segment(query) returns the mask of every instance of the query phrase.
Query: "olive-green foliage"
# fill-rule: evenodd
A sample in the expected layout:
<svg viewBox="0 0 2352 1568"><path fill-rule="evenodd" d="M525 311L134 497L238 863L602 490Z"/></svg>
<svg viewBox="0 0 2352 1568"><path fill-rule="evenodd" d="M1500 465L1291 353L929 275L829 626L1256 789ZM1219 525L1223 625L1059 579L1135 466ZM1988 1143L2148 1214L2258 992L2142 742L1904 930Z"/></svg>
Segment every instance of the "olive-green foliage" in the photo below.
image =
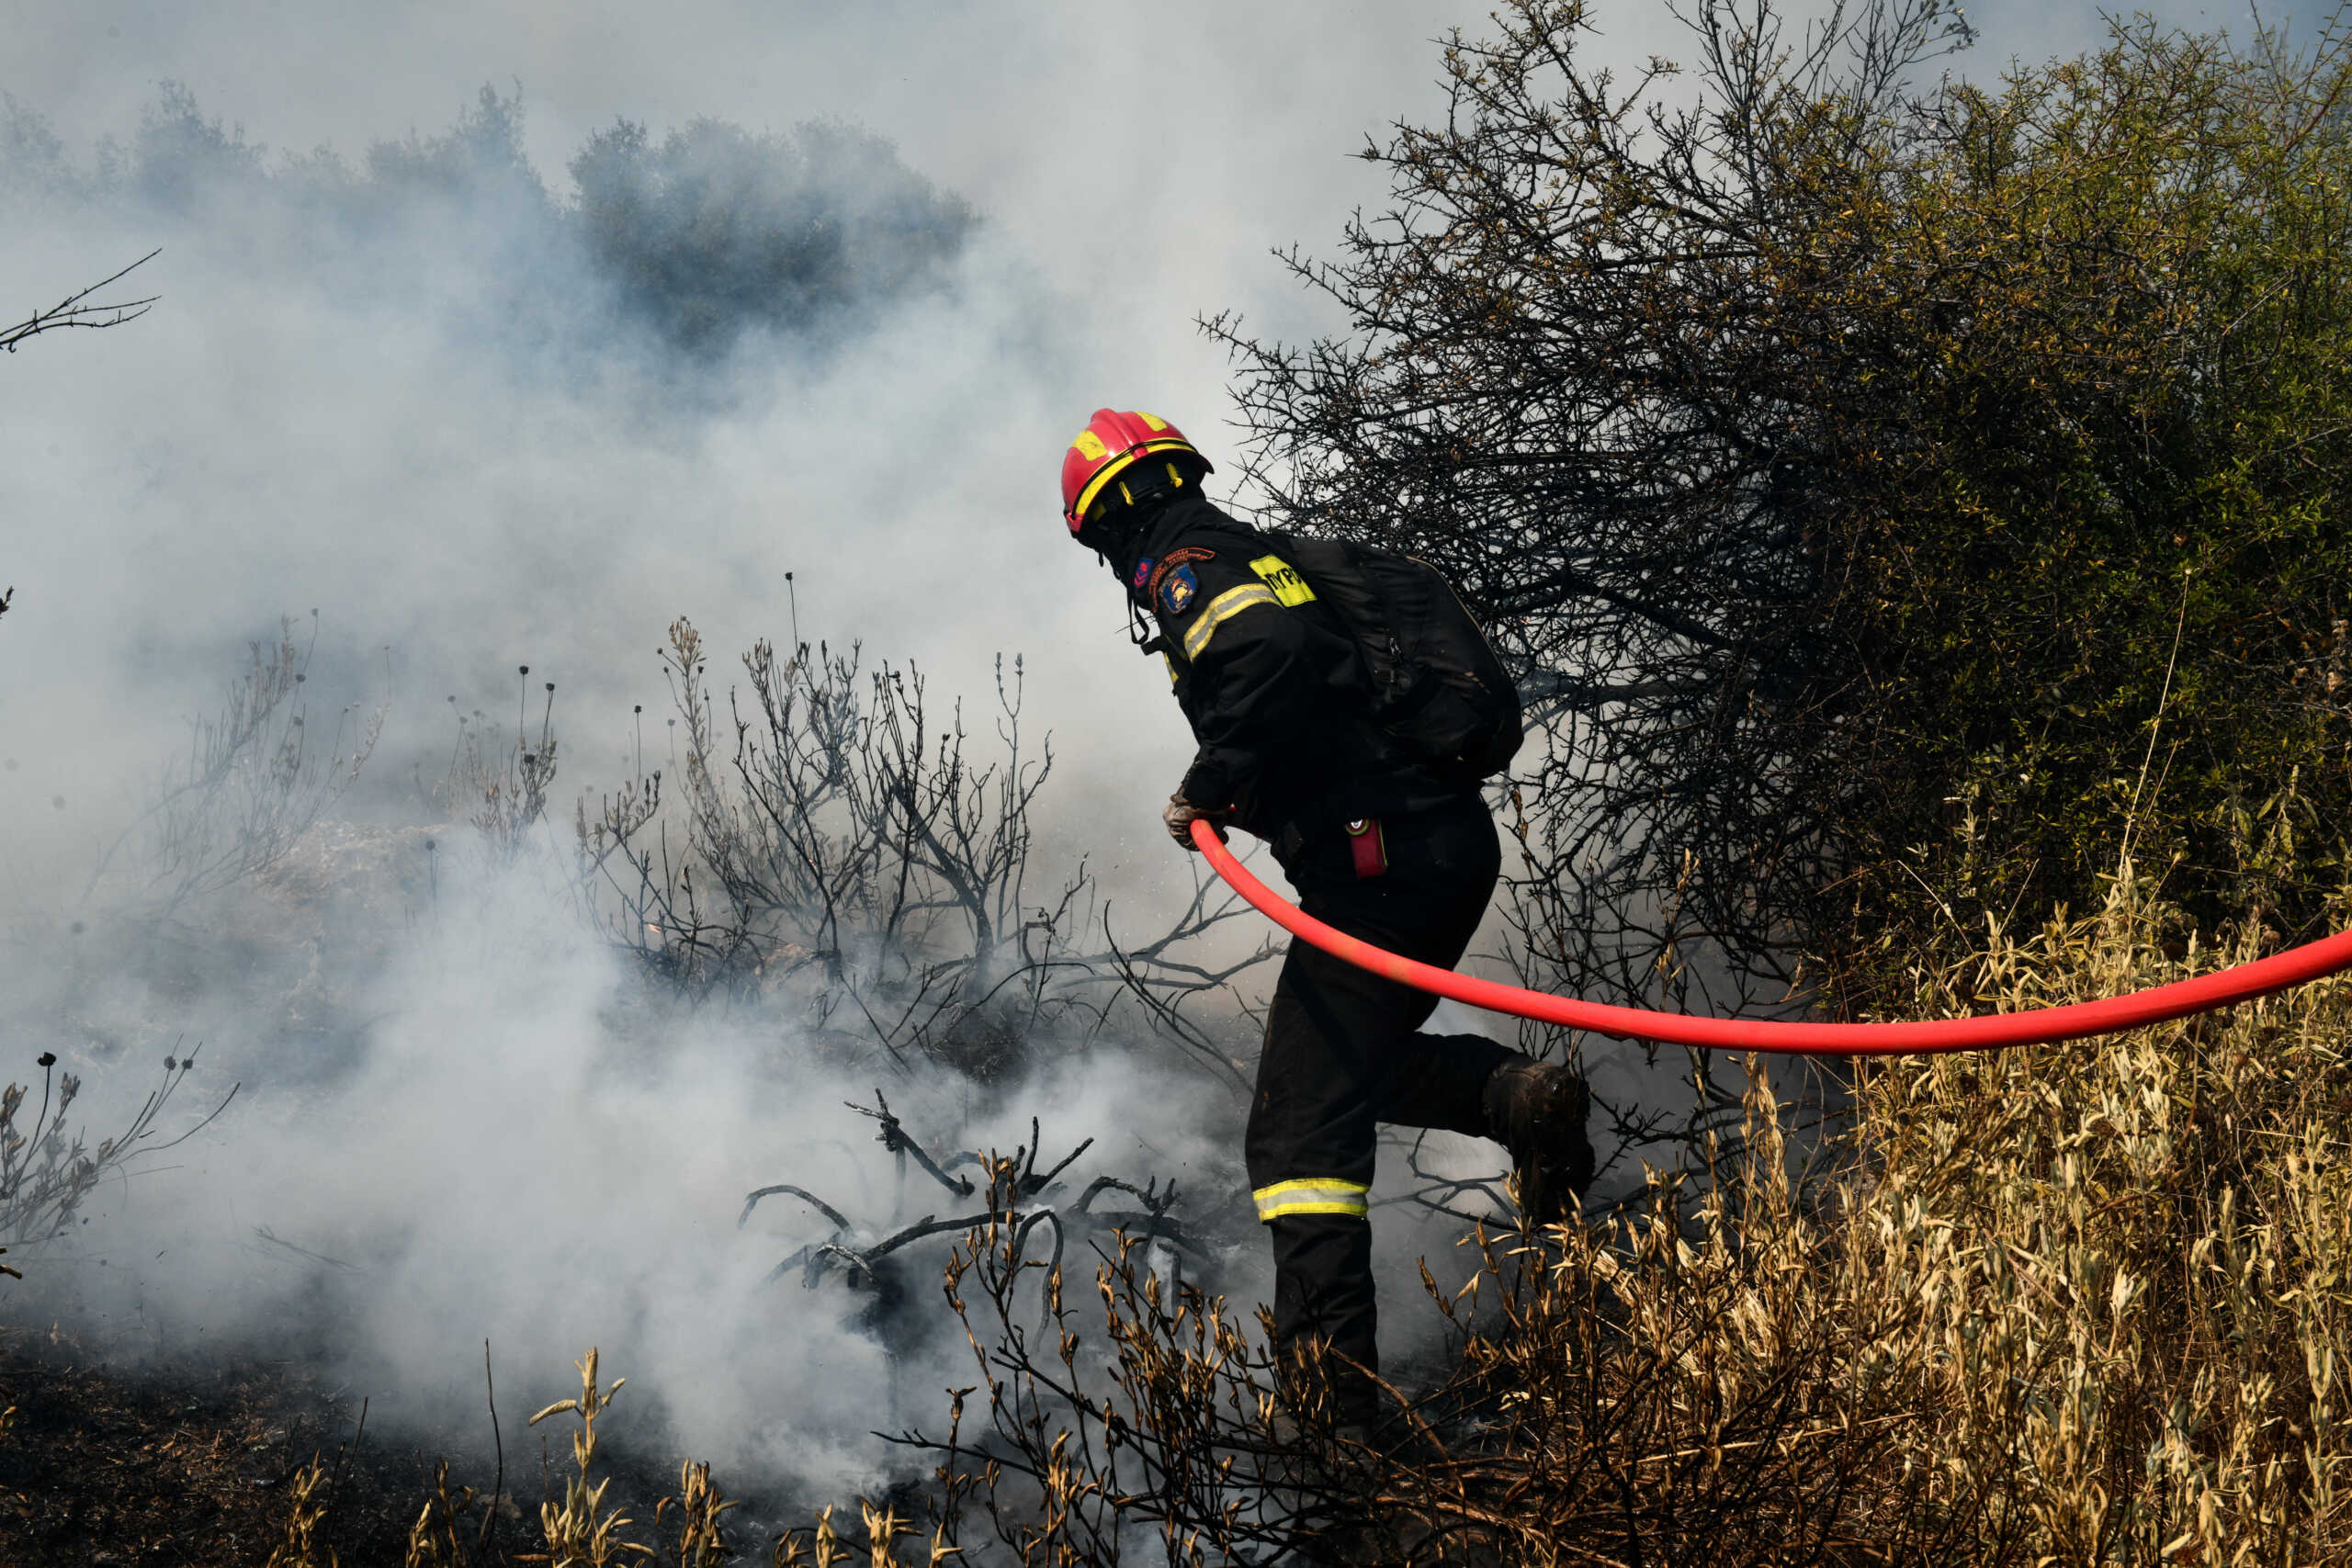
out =
<svg viewBox="0 0 2352 1568"><path fill-rule="evenodd" d="M2342 107L2352 62L2340 34L2295 64L2142 26L2096 57L2015 73L1998 92L1956 87L1937 104L1931 135L1901 146L1855 190L1841 288L1858 338L1855 402L1826 424L1842 500L1824 537L1826 618L1858 653L1849 699L1860 765L1852 854L1876 898L1898 912L1923 907L1894 860L1926 861L1928 884L1995 905L2085 902L2100 846L2128 833L2143 865L2180 857L2168 886L2203 921L2234 910L2305 923L2338 869L2312 843L2286 877L2287 856L2255 854L2254 812L2290 790L2303 821L2343 822L2352 803L2352 136ZM1974 816L1974 835L1939 835L1939 809ZM1792 285L1836 282L1796 263Z"/></svg>

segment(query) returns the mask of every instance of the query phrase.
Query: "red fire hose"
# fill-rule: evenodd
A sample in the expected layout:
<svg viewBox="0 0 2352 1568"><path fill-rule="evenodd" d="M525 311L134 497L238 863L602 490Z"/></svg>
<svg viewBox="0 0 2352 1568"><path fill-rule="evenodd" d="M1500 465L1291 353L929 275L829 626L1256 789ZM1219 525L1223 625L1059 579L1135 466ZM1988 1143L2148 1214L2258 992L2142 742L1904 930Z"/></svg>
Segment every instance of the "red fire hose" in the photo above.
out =
<svg viewBox="0 0 2352 1568"><path fill-rule="evenodd" d="M1191 824L1192 839L1216 870L1245 900L1296 936L1351 964L1405 985L1483 1009L1615 1037L1645 1039L1699 1047L1809 1055L1859 1056L1977 1050L2070 1040L2174 1019L2267 995L2352 967L2352 930L2230 969L2115 998L2015 1013L1923 1021L1840 1024L1705 1017L1620 1007L1549 995L1465 976L1394 954L1317 920L1272 892L1239 863L1206 820Z"/></svg>

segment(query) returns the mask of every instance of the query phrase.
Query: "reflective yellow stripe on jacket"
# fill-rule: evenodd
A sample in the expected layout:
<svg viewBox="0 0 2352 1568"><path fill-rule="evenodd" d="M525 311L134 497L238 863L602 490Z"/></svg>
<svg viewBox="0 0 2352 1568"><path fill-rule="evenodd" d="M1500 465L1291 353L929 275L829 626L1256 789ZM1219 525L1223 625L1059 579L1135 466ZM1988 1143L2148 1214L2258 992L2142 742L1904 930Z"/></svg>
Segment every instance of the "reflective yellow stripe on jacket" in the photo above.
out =
<svg viewBox="0 0 2352 1568"><path fill-rule="evenodd" d="M1279 604L1280 601L1274 590L1263 583L1249 583L1224 592L1209 602L1184 633L1183 645L1184 656L1188 661L1196 660L1220 625L1242 610L1260 604Z"/></svg>
<svg viewBox="0 0 2352 1568"><path fill-rule="evenodd" d="M1252 1191L1259 1220L1263 1223L1294 1214L1338 1214L1363 1217L1367 1213L1367 1186L1332 1178L1291 1179Z"/></svg>

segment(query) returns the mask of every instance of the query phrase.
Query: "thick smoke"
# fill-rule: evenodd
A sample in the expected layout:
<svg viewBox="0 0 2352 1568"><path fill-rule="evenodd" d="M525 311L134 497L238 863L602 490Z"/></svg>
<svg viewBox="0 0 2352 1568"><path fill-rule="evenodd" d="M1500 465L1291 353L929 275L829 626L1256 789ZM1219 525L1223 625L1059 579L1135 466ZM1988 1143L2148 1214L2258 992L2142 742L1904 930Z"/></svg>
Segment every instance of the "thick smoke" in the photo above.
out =
<svg viewBox="0 0 2352 1568"><path fill-rule="evenodd" d="M264 265L301 255L316 270L344 271L379 261L360 280L378 287L407 275L422 223L454 223L483 268L479 305L523 318L514 328L540 345L560 341L574 353L608 354L616 323L643 323L670 346L713 355L757 329L806 346L873 331L884 308L947 288L978 224L970 207L903 165L888 141L853 126L807 123L787 133L753 133L718 119L698 118L659 138L625 118L593 133L569 163L571 193L554 194L525 152L521 96L487 86L445 133L377 141L355 168L331 148L279 158L203 108L185 84L165 83L126 143L106 142L88 164L78 162L42 116L13 97L0 99L1 186L10 197L201 222L238 207L248 256Z"/></svg>
<svg viewBox="0 0 2352 1568"><path fill-rule="evenodd" d="M625 121L595 134L570 165L579 190L578 221L590 254L627 303L675 344L696 349L726 348L752 325L798 336L841 336L873 328L875 313L891 302L940 288L971 234L971 211L902 168L887 142L853 129L806 124L787 137L752 134L726 122L700 118L654 142L641 125Z"/></svg>
<svg viewBox="0 0 2352 1568"><path fill-rule="evenodd" d="M722 702L735 650L757 637L868 638L868 658L915 659L987 747L995 653L1025 651L1029 734L1066 730L1040 811L1042 882L1089 856L1127 934L1190 890L1186 863L1159 838L1155 802L1190 750L1160 675L1125 650L1115 594L1057 534L1049 460L1069 435L1068 386L1099 384L1086 305L1054 295L1003 234L854 129L604 128L551 179L529 161L519 102L489 90L444 131L377 143L362 158L272 152L170 87L122 141L79 161L23 103L9 104L7 205L32 241L0 263L0 296L36 302L160 243L139 279L164 303L119 331L31 345L6 367L8 540L0 813L34 829L0 839L10 1039L80 1075L94 1137L116 1126L166 1057L203 1043L174 1111L184 1122L242 1082L226 1113L146 1173L106 1184L0 1309L62 1317L128 1365L292 1351L345 1379L386 1419L454 1452L479 1451L481 1340L497 1353L505 1424L561 1393L566 1361L594 1343L630 1382L640 1450L696 1454L752 1488L867 1485L893 1463L874 1431L940 1424L945 1388L973 1376L935 1292L942 1241L909 1253L903 1303L764 1275L828 1226L785 1198L733 1229L745 1192L778 1181L808 1186L871 1231L972 1206L898 1180L862 1118L876 1087L933 1146L1013 1149L1039 1118L1047 1160L1094 1138L1073 1173L1180 1181L1189 1224L1238 1240L1222 1283L1259 1300L1263 1247L1243 1217L1233 1090L1127 1033L1033 1053L1026 1076L988 1084L895 1065L783 1004L685 1005L613 950L569 877L569 801L677 761L656 646L682 613L708 635ZM183 737L290 615L318 825L262 874L181 898L182 810L141 816L201 769ZM468 755L505 765L551 709L560 746L552 821L498 854L469 827ZM1398 1335L1427 1329L1410 1256L1439 1239L1385 1221ZM355 780L345 763L382 706L383 735Z"/></svg>
<svg viewBox="0 0 2352 1568"><path fill-rule="evenodd" d="M872 1297L763 1277L824 1226L804 1206L772 1201L737 1233L744 1192L778 1180L806 1184L876 1231L942 1208L943 1193L899 1192L870 1124L843 1107L883 1086L911 1129L943 1147L1014 1147L1040 1116L1049 1156L1097 1138L1077 1174L1174 1178L1216 1200L1233 1189L1227 1091L1104 1043L1028 1080L983 1086L813 1038L793 1009L675 1003L610 947L569 876L570 802L671 761L670 702L653 655L673 616L693 614L726 664L756 637L874 636L876 654L929 664L941 702L984 697L997 649L1114 629L1013 562L1054 525L1037 457L1063 441L1069 348L1045 330L1060 307L974 213L849 127L755 134L717 121L597 131L556 182L526 159L518 101L489 91L446 132L377 143L360 159L271 153L174 86L121 141L78 160L22 102L7 105L6 204L24 243L0 264L0 296L35 304L160 244L139 278L164 305L117 332L33 343L6 366L9 611L0 712L7 1020L20 1081L40 1050L80 1077L93 1140L116 1125L171 1055L203 1043L173 1112L186 1120L242 1081L223 1116L147 1173L102 1186L74 1232L35 1250L12 1310L60 1316L128 1363L296 1349L440 1443L478 1448L480 1341L493 1342L509 1433L591 1343L632 1381L642 1438L731 1466L745 1485L870 1483L887 1463L874 1429L939 1421L954 1343L871 1323ZM261 873L179 897L187 733L290 615L303 677L266 745L304 744L320 824ZM561 762L550 820L498 855L469 829L461 739L499 764L551 706ZM1040 708L1156 690L1071 661L1035 681ZM908 1313L938 1320L935 1245L916 1272ZM1091 790L1079 775L1047 800L1063 820L1081 815ZM347 764L381 705L386 728L356 780Z"/></svg>

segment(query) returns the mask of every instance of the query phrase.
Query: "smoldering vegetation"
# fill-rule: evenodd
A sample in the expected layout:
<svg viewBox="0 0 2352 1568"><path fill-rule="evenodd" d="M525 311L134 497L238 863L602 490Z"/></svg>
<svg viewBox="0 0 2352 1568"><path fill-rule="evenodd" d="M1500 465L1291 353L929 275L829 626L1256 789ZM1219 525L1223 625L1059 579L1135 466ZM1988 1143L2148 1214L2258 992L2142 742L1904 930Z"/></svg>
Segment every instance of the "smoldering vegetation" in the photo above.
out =
<svg viewBox="0 0 2352 1568"><path fill-rule="evenodd" d="M11 937L19 1037L50 1042L105 1143L58 1118L62 1076L12 1097L5 1179L44 1231L10 1311L47 1313L144 1375L220 1355L332 1368L447 1468L413 1479L403 1529L382 1529L334 1444L272 1460L271 1562L2333 1562L2345 1554L2346 1008L2340 981L2091 1043L1859 1068L1804 1098L1754 1062L1692 1060L1681 1099L1611 1096L1617 1179L1570 1227L1523 1229L1484 1149L1390 1150L1380 1196L1387 1325L1408 1325L1380 1431L1351 1434L1268 1364L1232 1147L1261 972L1253 931L1198 884L1144 888L1074 852L1114 819L1046 743L1043 660L927 661L801 626L781 573L750 631L659 612L659 691L599 692L582 633L548 657L474 658L464 698L433 686L435 749L377 739L364 681L320 681L306 621L267 637L180 762L150 761L103 899L50 898ZM2244 433L2343 393L2329 266L2347 55L2339 33L2308 54L2123 28L2098 55L2014 72L2003 93L1919 86L1954 17L1932 0L1864 6L1788 50L1769 7L1702 6L1695 108L1668 111L1590 67L1578 5L1520 0L1491 42L1446 54L1455 119L1388 145L1397 211L1357 226L1324 283L1353 310L1356 335L1296 348L1244 339L1267 507L1324 527L1448 549L1523 665L1544 735L1497 810L1520 831L1504 963L1638 999L1724 996L1884 1016L1957 1017L2104 997L2245 961L2346 914L2340 606L2324 575L2267 575L2243 534L2344 543L2315 504L2338 468ZM497 392L536 388L587 434L540 449L580 462L682 376L705 434L784 429L745 410L748 364L812 378L794 416L863 457L821 399L892 383L906 325L884 310L853 354L752 323L724 347L681 305L628 318L612 370L518 310ZM2222 734L2247 692L2286 735L2167 795L2170 726ZM2131 637L2050 614L2051 567L2090 549ZM1968 653L1989 625L2069 672L2032 691ZM457 324L507 283L469 256L432 286ZM649 555L536 566L620 603ZM656 182L695 167L647 131L598 142ZM1942 694L2001 716L1962 730L1903 716ZM1988 470L2026 494L2064 457L2056 502L1988 507ZM483 1429L479 1337L496 1359L503 1436ZM2167 531L2127 525L2118 493L2163 501ZM581 299L621 299L580 244ZM977 577L977 534L930 567ZM2014 731L2073 738L2020 763ZM1695 286L1744 313L1694 320Z"/></svg>

